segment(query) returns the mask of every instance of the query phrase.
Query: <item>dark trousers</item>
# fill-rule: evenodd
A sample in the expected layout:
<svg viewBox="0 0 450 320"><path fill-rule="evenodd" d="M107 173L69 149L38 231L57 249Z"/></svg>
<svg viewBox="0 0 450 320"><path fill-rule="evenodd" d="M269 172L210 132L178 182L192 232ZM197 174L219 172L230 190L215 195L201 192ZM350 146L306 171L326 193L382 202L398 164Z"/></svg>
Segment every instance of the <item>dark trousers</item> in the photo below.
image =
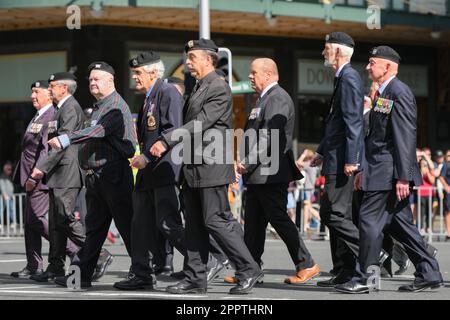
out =
<svg viewBox="0 0 450 320"><path fill-rule="evenodd" d="M113 219L118 230L125 244L128 253L131 257L131 224L133 213L132 199L133 185L133 175L128 163L125 161L108 169L113 171L115 166L117 168L116 172L121 176L113 182L101 174L92 174L86 176L86 195L87 213L85 221L86 225L86 240L84 245L73 260L73 264L78 265L81 270L81 275L82 281L90 281L94 272L101 249L104 242Z"/></svg>
<svg viewBox="0 0 450 320"><path fill-rule="evenodd" d="M52 271L59 271L63 269L65 264L67 240L70 239L73 243L79 247L83 246L85 242L85 232L81 223L75 218L74 211L76 200L80 191L80 188L66 188L64 189L50 189L49 194L49 240L50 244L49 255L49 265L48 269Z"/></svg>
<svg viewBox="0 0 450 320"><path fill-rule="evenodd" d="M152 271L150 263L150 257L149 250L153 257L158 249L158 244L157 233L159 230L182 255L186 255L186 248L184 230L182 223L178 195L178 191L175 185L169 185L147 190L135 190L133 193L133 204L134 212L131 235L132 243L132 269L135 274L144 277L148 277Z"/></svg>
<svg viewBox="0 0 450 320"><path fill-rule="evenodd" d="M339 263L342 269L354 270L356 265L356 258L358 257L359 245L359 232L352 220L352 197L354 176L348 177L343 174L336 175L325 175L324 195L321 199L320 213L321 221L330 229L330 246L332 254L333 266Z"/></svg>
<svg viewBox="0 0 450 320"><path fill-rule="evenodd" d="M24 219L25 233L25 243L27 262L27 269L32 270L43 270L42 247L42 237L49 241L49 228L46 216L49 210L49 192L46 190L35 190L27 193L25 215ZM66 243L66 254L71 257L73 257L79 249L69 238Z"/></svg>
<svg viewBox="0 0 450 320"><path fill-rule="evenodd" d="M186 235L187 253L185 261L185 271L187 281L206 288L207 282L206 266L208 259L210 246L209 237L209 233L213 237L229 259L236 267L236 277L241 280L257 275L261 271L258 265L253 259L251 254L245 244L241 225L232 216L227 195L227 185L203 188L192 188L184 183L182 192L185 206L186 224Z"/></svg>
<svg viewBox="0 0 450 320"><path fill-rule="evenodd" d="M365 192L360 211L360 247L359 262L362 270L366 271L369 266L374 265L378 265L379 254L382 246L384 235L383 230L404 246L409 257L416 269L415 276L423 279L427 281L435 281L442 280L437 260L435 259L427 252L426 245L417 228L413 223L413 218L408 198L398 203L396 196L396 189L389 191L381 191Z"/></svg>
<svg viewBox="0 0 450 320"><path fill-rule="evenodd" d="M382 248L389 256L383 263L384 267L388 270L391 270L391 263L393 255L394 247L394 242L391 236L384 230L384 235L383 239ZM359 227L359 219L361 206L364 194L364 191L358 190L353 192L352 209L352 215L354 224Z"/></svg>
<svg viewBox="0 0 450 320"><path fill-rule="evenodd" d="M174 247L170 243L165 236L160 230L156 230L155 235L156 250L151 258L153 266L154 268L171 267L173 270Z"/></svg>
<svg viewBox="0 0 450 320"><path fill-rule="evenodd" d="M281 183L278 184L247 185L247 193L245 207L245 229L244 236L245 242L256 262L261 263L261 257L264 251L267 224L270 223L287 246L290 256L297 270L312 267L314 262L302 239L300 238L298 229L288 216L287 211L287 194L288 183Z"/></svg>

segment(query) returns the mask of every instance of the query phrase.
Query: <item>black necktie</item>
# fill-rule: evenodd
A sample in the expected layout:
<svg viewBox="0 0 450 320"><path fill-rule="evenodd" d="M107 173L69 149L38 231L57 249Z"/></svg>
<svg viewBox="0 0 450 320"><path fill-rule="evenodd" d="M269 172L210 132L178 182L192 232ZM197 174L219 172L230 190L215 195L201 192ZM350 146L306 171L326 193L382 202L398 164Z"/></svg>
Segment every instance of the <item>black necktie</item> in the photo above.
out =
<svg viewBox="0 0 450 320"><path fill-rule="evenodd" d="M200 81L197 81L197 82L192 91L192 94L190 95L194 95L199 88L200 86Z"/></svg>

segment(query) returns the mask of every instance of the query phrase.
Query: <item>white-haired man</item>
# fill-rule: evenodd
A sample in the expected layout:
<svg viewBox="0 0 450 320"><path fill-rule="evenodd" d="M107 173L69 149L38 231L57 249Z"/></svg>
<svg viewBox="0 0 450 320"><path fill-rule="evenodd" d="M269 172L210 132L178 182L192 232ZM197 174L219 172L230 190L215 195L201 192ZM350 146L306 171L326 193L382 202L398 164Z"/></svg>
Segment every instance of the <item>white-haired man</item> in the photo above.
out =
<svg viewBox="0 0 450 320"><path fill-rule="evenodd" d="M152 270L149 262L152 254L154 264L158 246L162 244L157 237L158 230L185 256L186 248L184 237L184 230L181 217L177 185L182 164L175 164L172 159L172 152L168 152L162 158L157 158L151 155L149 151L151 146L160 138L161 134L174 130L182 125L182 117L183 99L175 87L161 80L164 73L164 65L158 53L150 51L139 54L129 62L137 90L146 94L143 106L139 112L136 126L141 155L135 156L131 162L133 166L139 169L133 194L133 202L134 214L132 222L131 242L132 246L132 267L128 278L114 284L115 289L130 290L152 288L153 284L152 274L161 270Z"/></svg>
<svg viewBox="0 0 450 320"><path fill-rule="evenodd" d="M357 228L352 221L352 213L351 209L354 174L360 162L363 132L363 105L364 101L363 84L359 73L351 67L350 61L354 48L354 41L348 34L341 32L333 32L325 38L325 47L322 53L325 60L325 65L332 68L335 73L333 94L330 103L330 111L325 120L325 134L311 163L312 167L322 164L322 173L325 177L325 192L321 200L320 214L322 221L330 230L330 242L333 265L333 269L335 276L328 280L318 282L319 286L332 287L337 284L345 282L351 277L355 268L358 255L359 233Z"/></svg>

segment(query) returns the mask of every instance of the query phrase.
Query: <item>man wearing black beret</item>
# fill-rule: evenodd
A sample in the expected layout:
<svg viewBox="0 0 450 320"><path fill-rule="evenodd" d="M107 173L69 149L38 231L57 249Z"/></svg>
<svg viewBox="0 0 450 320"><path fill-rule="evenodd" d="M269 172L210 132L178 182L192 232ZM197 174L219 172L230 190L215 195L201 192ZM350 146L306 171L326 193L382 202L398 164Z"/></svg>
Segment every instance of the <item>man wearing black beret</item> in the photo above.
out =
<svg viewBox="0 0 450 320"><path fill-rule="evenodd" d="M27 189L34 188L33 184L38 184L42 178L49 188L49 240L50 244L49 265L43 274L30 276L31 279L41 282L45 282L58 276L65 276L64 267L65 263L67 238L81 248L85 241L85 234L82 224L74 216L74 207L82 186L82 174L78 160L78 149L75 145L63 150L49 149L48 155L40 158L35 167L27 184ZM55 115L48 123L48 141L59 135L81 129L84 119L83 111L77 101L73 96L77 88L76 77L70 72L53 73L49 78L49 88L55 108Z"/></svg>
<svg viewBox="0 0 450 320"><path fill-rule="evenodd" d="M150 51L139 54L129 62L137 90L145 94L144 105L140 108L136 124L138 140L141 154L134 157L131 162L132 166L138 169L135 186L133 193L133 204L134 212L131 237L132 241L132 264L131 271L134 275L125 280L115 283L113 287L124 290L133 290L153 287L153 275L168 271L173 271L171 265L167 265L169 270L164 270L165 261L156 261L157 253L167 245L158 238L158 232L162 233L167 240L183 255L185 255L186 247L179 203L177 186L181 165L173 162L174 155L170 151L160 158L153 157L149 151L151 147L163 133L171 132L182 125L182 115L183 99L175 87L161 80L164 74L165 68L158 53ZM154 264L159 263L154 270L149 263L150 259Z"/></svg>
<svg viewBox="0 0 450 320"><path fill-rule="evenodd" d="M362 80L358 72L351 66L350 61L354 51L354 41L348 34L341 32L333 32L325 37L325 47L322 53L325 60L325 66L331 67L335 73L333 93L330 102L330 110L325 120L325 134L310 165L315 166L322 164L322 173L325 177L325 194L321 198L320 215L323 223L330 229L330 243L334 275L331 279L317 282L318 286L332 287L338 283L344 283L352 276L358 254L359 234L357 227L353 224L351 208L354 174L360 164L363 133L363 103L364 97Z"/></svg>
<svg viewBox="0 0 450 320"><path fill-rule="evenodd" d="M234 164L225 162L227 149L225 145L219 146L215 157L222 160L205 159L199 152L204 153L207 148L196 148L188 156L183 155L185 160L183 167L184 181L182 188L186 218L186 237L187 253L184 270L186 276L184 280L175 285L167 287L167 291L174 294L193 293L205 293L207 289L207 272L206 265L208 260L209 246L209 233L217 241L231 262L235 264L238 284L230 290L230 294L244 294L249 293L257 281L262 277L262 273L258 265L252 257L244 242L242 229L238 222L232 217L227 195L228 184L234 181ZM184 49L187 55L186 65L190 73L198 81L183 109L184 113L183 125L180 129L163 134L162 139L154 144L150 150L153 156L159 157L182 141L186 140L184 152L188 152L186 145L195 143L194 135L202 137L210 133L223 136L221 141L225 142L225 131L232 127L232 100L230 87L215 72L218 48L212 40L206 39L188 41ZM180 141L178 137L181 131L189 133L189 137ZM211 145L203 142L204 146Z"/></svg>
<svg viewBox="0 0 450 320"><path fill-rule="evenodd" d="M128 254L131 255L131 222L133 214L132 200L133 178L128 159L134 157L136 141L134 128L131 113L127 104L115 89L114 80L114 69L104 61L97 61L88 66L90 93L98 100L94 105L90 120L84 129L65 132L50 140L49 144L52 148L66 150L79 144L79 156L81 169L86 170L86 201L87 205L86 226L86 244L78 253L72 263L79 266L81 271L81 286L86 288L91 286L91 282L102 247L113 219L121 236L124 241ZM63 277L58 277L54 282L65 287L67 278ZM107 257L106 262L111 258Z"/></svg>
<svg viewBox="0 0 450 320"><path fill-rule="evenodd" d="M409 258L416 268L415 279L411 284L400 286L398 291L413 292L438 288L442 285L443 281L437 260L426 250L426 245L413 221L413 217L409 203L409 195L412 187L421 185L422 181L416 157L417 108L415 98L409 87L397 78L400 56L395 50L387 46L379 46L371 50L367 69L370 79L379 84L379 88L376 92L370 117L370 125L369 132L365 139L365 159L362 172L356 176L355 187L364 191L360 212L360 246L359 263L362 272L367 272L369 266L378 265L378 256L382 246L383 236L386 232L403 245ZM367 281L369 274L363 273L360 277L356 277L350 281L335 287L337 291L347 293L365 293L370 291Z"/></svg>
<svg viewBox="0 0 450 320"><path fill-rule="evenodd" d="M48 122L53 120L56 111L52 103L52 99L48 89L49 85L48 80L40 80L32 83L31 88L31 99L34 107L37 111L35 115L27 127L23 137L22 146L22 151L19 162L15 171L14 180L27 189L26 204L26 208L24 217L25 227L25 244L27 263L24 269L20 271L11 273L11 275L18 278L27 277L34 275L39 275L43 273L43 261L41 253L42 247L42 237L49 240L49 231L48 220L46 216L49 210L49 188L41 180L37 184L31 183L27 184L31 173L35 165L41 158L46 158L48 151L47 139L48 137ZM79 248L69 239L67 242L67 254L73 257Z"/></svg>

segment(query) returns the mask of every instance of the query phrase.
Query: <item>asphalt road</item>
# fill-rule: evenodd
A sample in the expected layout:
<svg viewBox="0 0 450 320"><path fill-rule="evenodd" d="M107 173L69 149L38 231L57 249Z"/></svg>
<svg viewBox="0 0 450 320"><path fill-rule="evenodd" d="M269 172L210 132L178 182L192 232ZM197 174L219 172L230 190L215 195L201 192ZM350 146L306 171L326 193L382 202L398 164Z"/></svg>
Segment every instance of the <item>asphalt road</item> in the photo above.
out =
<svg viewBox="0 0 450 320"><path fill-rule="evenodd" d="M65 300L69 299L110 300L125 300L129 299L146 300L204 300L227 301L237 299L241 302L245 300L380 300L450 300L450 242L438 242L432 243L439 251L437 256L445 282L445 286L437 290L428 290L418 293L401 293L396 291L398 287L413 280L414 267L410 267L406 274L389 279L383 279L381 283L381 291L360 295L350 295L337 293L332 289L316 287L317 280L327 279L327 273L331 268L329 245L328 241L307 241L307 246L323 272L320 276L303 285L288 285L283 283L284 278L294 274L293 266L284 243L269 236L263 258L265 269L264 284L256 286L251 294L237 297L227 294L232 285L224 283L222 276L214 281L208 288L207 294L172 295L165 292L165 287L176 282L172 278L165 276L158 277L158 284L156 290L132 291L120 291L113 288L113 283L124 278L130 265L130 259L127 255L124 246L119 244L113 245L106 243L105 247L114 255L114 260L104 277L98 282L93 283L93 287L88 290L75 291L65 288L59 287L52 283L41 284L27 279L16 279L9 276L11 272L20 270L25 266L24 243L23 239L19 238L0 239L0 300ZM176 270L180 270L183 258L176 252L175 259ZM48 243L44 242L45 262L47 259ZM233 270L227 270L221 275L233 275ZM398 267L394 263L394 271Z"/></svg>

